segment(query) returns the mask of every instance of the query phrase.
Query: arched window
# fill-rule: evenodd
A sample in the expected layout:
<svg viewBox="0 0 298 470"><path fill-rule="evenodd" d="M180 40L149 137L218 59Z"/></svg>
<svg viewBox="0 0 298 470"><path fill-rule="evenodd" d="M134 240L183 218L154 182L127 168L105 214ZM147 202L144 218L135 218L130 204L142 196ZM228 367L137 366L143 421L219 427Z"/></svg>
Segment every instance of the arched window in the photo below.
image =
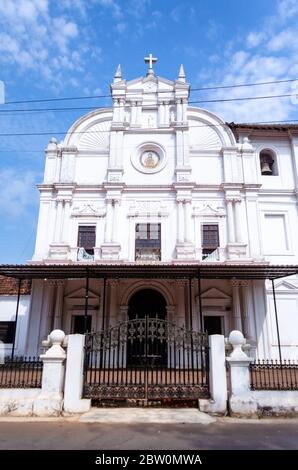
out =
<svg viewBox="0 0 298 470"><path fill-rule="evenodd" d="M276 154L271 150L269 149L265 149L260 152L259 156L261 173L264 176L274 176L278 175L278 171Z"/></svg>

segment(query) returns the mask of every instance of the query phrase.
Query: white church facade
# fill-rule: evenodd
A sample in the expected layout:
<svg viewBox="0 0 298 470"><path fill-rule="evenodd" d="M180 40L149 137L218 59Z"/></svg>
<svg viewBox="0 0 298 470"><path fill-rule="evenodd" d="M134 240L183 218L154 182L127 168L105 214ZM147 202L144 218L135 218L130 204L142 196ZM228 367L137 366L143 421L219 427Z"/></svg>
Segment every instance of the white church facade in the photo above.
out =
<svg viewBox="0 0 298 470"><path fill-rule="evenodd" d="M53 329L62 329L66 334L105 329L127 319L142 318L146 315L168 320L181 327L226 336L234 329L242 331L255 357L263 359L298 359L298 125L228 124L215 114L189 104L190 88L181 65L177 79L173 81L156 76L153 67L154 58L149 55L147 76L126 81L118 67L111 88L113 107L99 109L87 114L74 123L61 143L52 138L46 150L44 180L38 187L40 194L40 206L35 251L32 260L23 266L0 266L0 275L32 280L31 294L19 308L14 348L17 355L36 355L42 351L41 343ZM10 307L2 307L9 299L2 294L0 318L2 337L10 348L12 339L8 340L7 324L16 320L16 312Z"/></svg>

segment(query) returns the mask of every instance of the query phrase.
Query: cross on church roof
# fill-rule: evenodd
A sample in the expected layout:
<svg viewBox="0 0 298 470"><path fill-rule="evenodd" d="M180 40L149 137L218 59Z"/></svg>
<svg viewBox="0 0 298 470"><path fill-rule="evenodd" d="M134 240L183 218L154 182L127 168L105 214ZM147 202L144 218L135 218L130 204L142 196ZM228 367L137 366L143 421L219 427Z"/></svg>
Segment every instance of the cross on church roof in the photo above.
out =
<svg viewBox="0 0 298 470"><path fill-rule="evenodd" d="M158 59L152 56L152 53L150 53L149 56L144 58L145 63L146 63L150 64L148 66L147 76L150 75L154 75L154 72L152 67L153 63L157 62Z"/></svg>

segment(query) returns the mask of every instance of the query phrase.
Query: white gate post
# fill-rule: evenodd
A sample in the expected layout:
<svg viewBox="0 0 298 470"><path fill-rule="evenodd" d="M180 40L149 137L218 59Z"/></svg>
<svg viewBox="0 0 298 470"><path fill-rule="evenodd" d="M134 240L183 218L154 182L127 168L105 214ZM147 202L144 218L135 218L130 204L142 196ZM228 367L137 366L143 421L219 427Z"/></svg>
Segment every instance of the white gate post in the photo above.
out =
<svg viewBox="0 0 298 470"><path fill-rule="evenodd" d="M42 384L41 393L34 402L33 409L33 414L37 416L59 416L62 410L63 396L64 374L66 353L62 347L62 344L65 338L65 333L61 330L53 330L49 336L49 343L51 346L46 353L40 356L43 363Z"/></svg>
<svg viewBox="0 0 298 470"><path fill-rule="evenodd" d="M225 343L223 335L209 335L209 372L210 392L211 400L201 399L199 401L200 410L213 413L225 414L227 407L227 381L226 376L225 353Z"/></svg>
<svg viewBox="0 0 298 470"><path fill-rule="evenodd" d="M229 336L229 342L232 346L233 350L229 357L226 358L230 368L231 393L229 399L230 411L233 416L255 415L257 410L257 406L250 389L250 382L249 365L253 359L247 356L241 347L246 343L243 334L237 330L233 330Z"/></svg>
<svg viewBox="0 0 298 470"><path fill-rule="evenodd" d="M68 336L66 371L64 395L64 411L68 413L81 413L89 411L91 404L91 399L82 399L83 388L84 356L84 350L85 336L80 334L73 334Z"/></svg>

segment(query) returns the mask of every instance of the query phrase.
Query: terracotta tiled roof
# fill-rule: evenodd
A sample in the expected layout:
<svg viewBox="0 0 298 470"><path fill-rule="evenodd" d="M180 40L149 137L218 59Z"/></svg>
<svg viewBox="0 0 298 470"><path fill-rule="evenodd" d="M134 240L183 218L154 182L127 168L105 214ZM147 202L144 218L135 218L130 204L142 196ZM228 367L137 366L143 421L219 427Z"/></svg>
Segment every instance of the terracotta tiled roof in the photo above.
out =
<svg viewBox="0 0 298 470"><path fill-rule="evenodd" d="M0 275L0 295L17 295L18 291L18 279L13 278ZM26 279L22 281L21 288L21 295L29 295L31 292L31 280Z"/></svg>

